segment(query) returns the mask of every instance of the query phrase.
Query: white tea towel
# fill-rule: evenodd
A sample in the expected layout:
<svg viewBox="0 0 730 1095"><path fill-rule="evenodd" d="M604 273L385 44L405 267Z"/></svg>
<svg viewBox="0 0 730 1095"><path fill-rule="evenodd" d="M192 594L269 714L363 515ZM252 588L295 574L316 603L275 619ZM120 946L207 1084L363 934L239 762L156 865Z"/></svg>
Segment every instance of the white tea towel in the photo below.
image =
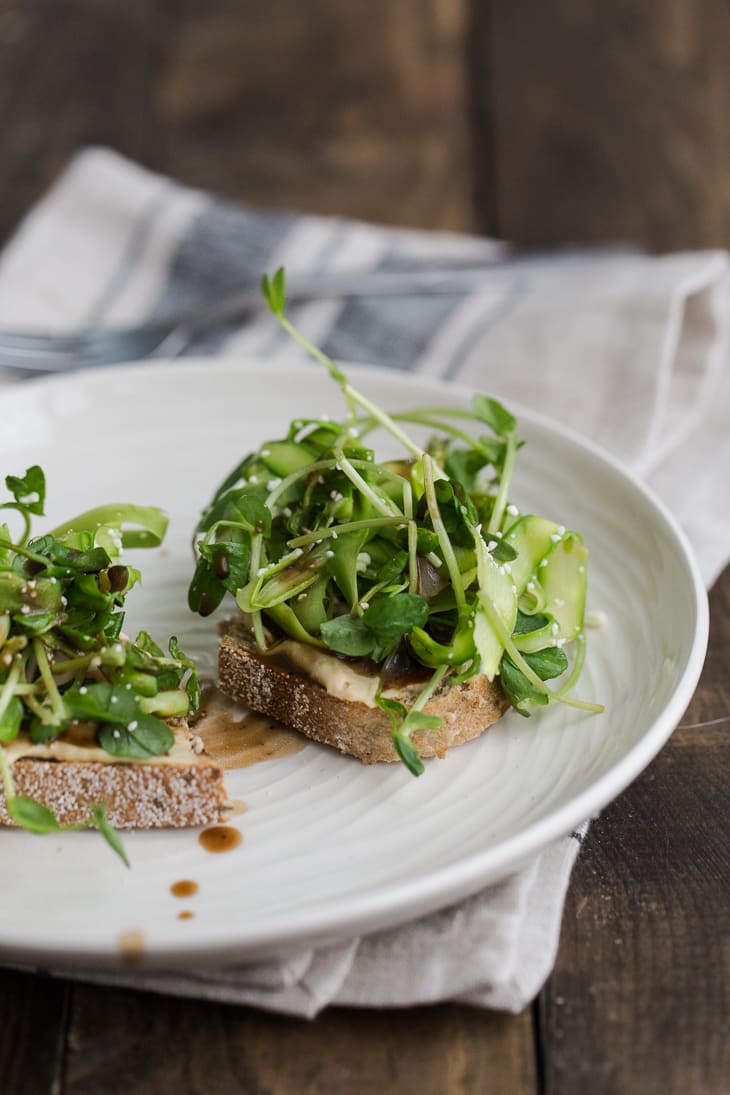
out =
<svg viewBox="0 0 730 1095"><path fill-rule="evenodd" d="M90 324L117 326L172 313L258 284L261 274L283 264L291 277L360 270L375 280L435 267L478 267L472 285L455 278L453 290L427 296L399 294L298 303L290 309L297 324L335 358L385 365L404 371L446 378L540 410L600 442L646 479L661 495L690 534L709 585L730 555L730 369L727 350L730 300L727 255L717 251L652 257L628 251L568 251L550 255L520 255L493 241L384 228L337 219L241 209L152 175L106 150L82 152L42 202L30 213L0 258L0 326L68 329ZM565 893L584 828L551 846L509 878L462 903L402 927L336 945L290 952L276 962L174 973L71 973L89 979L312 1016L329 1003L387 1007L450 999L518 1011L537 993L554 963ZM291 356L294 348L262 307L204 332L186 353ZM0 371L3 385L19 382L16 374Z"/></svg>

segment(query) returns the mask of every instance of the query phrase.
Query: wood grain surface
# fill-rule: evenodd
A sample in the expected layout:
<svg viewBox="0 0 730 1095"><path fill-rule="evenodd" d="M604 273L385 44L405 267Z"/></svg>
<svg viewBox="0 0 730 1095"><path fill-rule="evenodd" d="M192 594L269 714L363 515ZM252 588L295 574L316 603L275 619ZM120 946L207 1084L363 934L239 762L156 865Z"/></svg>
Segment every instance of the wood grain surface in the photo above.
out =
<svg viewBox="0 0 730 1095"><path fill-rule="evenodd" d="M0 0L0 117L4 153L0 184L0 239L4 238L78 147L105 143L155 169L243 201L341 214L414 226L482 231L528 245L615 240L659 249L730 245L730 8L725 0L625 0L620 4L591 5L579 0L334 0L105 0Z"/></svg>
<svg viewBox="0 0 730 1095"><path fill-rule="evenodd" d="M478 229L529 244L626 239L658 249L730 244L729 12L726 0L680 0L591 5L575 0L348 0L126 0L0 0L0 114L4 154L0 182L0 239L5 237L79 146L104 142L156 169L241 200L437 228ZM450 1005L394 1011L330 1010L311 1023L256 1011L78 984L15 971L0 971L0 1091L5 1095L101 1095L105 1093L351 1093L545 1095L725 1095L730 1068L728 985L730 981L728 790L730 711L730 568L713 590L710 652L698 691L673 738L645 773L593 823L571 880L556 968L535 1005L516 1017Z"/></svg>

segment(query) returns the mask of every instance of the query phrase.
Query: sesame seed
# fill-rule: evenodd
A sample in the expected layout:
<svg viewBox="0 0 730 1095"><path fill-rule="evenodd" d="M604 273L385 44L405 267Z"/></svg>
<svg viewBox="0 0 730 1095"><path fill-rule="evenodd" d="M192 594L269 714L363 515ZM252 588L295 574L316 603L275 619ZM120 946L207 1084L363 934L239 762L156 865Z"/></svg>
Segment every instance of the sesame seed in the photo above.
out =
<svg viewBox="0 0 730 1095"><path fill-rule="evenodd" d="M506 512L511 516L515 516L519 514L519 508L513 504L509 504L506 508Z"/></svg>
<svg viewBox="0 0 730 1095"><path fill-rule="evenodd" d="M136 720L132 720L128 725L128 730L133 732L134 731L138 728L138 721Z"/></svg>
<svg viewBox="0 0 730 1095"><path fill-rule="evenodd" d="M79 694L83 695L87 694L88 690L86 686L81 686L79 689Z"/></svg>

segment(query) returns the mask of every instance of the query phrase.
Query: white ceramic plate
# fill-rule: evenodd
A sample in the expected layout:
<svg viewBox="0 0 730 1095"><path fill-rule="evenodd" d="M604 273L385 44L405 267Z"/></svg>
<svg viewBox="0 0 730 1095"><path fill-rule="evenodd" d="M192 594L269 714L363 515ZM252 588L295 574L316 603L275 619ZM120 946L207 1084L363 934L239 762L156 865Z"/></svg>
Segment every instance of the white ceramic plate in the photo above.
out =
<svg viewBox="0 0 730 1095"><path fill-rule="evenodd" d="M591 552L589 609L605 613L606 625L589 633L589 654L578 693L606 704L605 714L590 717L560 705L527 720L510 713L484 737L426 765L426 774L416 781L401 765L367 767L311 742L300 753L227 774L230 794L247 802L249 811L234 821L245 837L238 850L214 857L201 849L194 830L125 835L133 867L127 872L95 833L37 837L21 832L1 831L0 954L7 959L89 966L116 966L127 933L141 933L147 963L167 967L265 956L301 942L375 930L446 905L509 873L520 862L604 806L646 766L677 724L699 677L707 638L706 596L684 539L671 517L621 467L589 444L527 411L519 412L519 430L528 443L520 454L512 497L523 511L537 511L583 533ZM191 530L211 491L245 452L284 432L291 417L342 412L341 394L318 366L201 360L104 369L35 382L3 391L2 475L41 463L48 477L48 525L104 501L163 504L172 517L165 547L136 555L145 583L130 599L127 631L145 625L161 640L174 632L208 672L215 665L215 620L200 621L186 610ZM349 371L367 393L386 408L442 403L467 405L469 392L376 369ZM184 905L195 917L179 921L180 902L169 891L178 879L196 880L200 892Z"/></svg>

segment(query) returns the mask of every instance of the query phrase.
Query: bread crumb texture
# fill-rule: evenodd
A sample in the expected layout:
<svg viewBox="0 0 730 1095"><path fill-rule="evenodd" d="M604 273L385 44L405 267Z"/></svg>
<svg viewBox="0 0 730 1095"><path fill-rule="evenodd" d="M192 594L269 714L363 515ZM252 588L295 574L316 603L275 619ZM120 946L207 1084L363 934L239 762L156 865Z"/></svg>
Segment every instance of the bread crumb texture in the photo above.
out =
<svg viewBox="0 0 730 1095"><path fill-rule="evenodd" d="M331 746L366 763L399 761L393 745L390 719L382 710L333 696L321 685L257 652L233 626L222 638L219 650L219 686L226 695L259 713L267 715L315 740ZM501 716L509 705L498 682L489 682L485 676L475 676L460 685L441 687L424 707L427 713L441 716L445 720L439 731L416 731L411 739L422 757L444 756L449 748L477 737ZM399 697L406 705L414 699L412 686L406 686Z"/></svg>

